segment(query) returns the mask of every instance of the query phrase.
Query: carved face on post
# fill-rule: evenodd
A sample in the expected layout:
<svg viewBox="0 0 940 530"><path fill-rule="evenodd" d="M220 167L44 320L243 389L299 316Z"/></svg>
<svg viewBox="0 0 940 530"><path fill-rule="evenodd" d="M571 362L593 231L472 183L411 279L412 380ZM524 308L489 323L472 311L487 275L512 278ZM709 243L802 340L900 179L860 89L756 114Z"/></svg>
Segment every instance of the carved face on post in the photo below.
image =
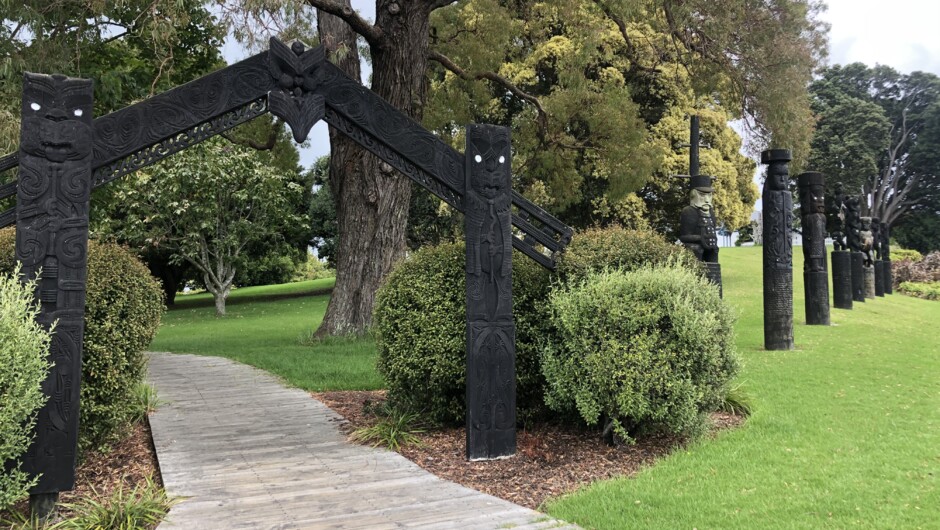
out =
<svg viewBox="0 0 940 530"><path fill-rule="evenodd" d="M769 190L774 191L784 191L788 190L789 180L789 176L788 169L786 164L772 164L768 165L766 184Z"/></svg>
<svg viewBox="0 0 940 530"><path fill-rule="evenodd" d="M473 192L487 199L494 199L510 187L510 178L511 172L508 166L509 161L508 156L510 145L509 135L495 134L487 138L483 137L474 138L469 145L470 149L467 155L471 160L470 165L483 177L478 179L471 179L471 188Z"/></svg>
<svg viewBox="0 0 940 530"><path fill-rule="evenodd" d="M696 208L707 214L711 211L713 198L713 193L711 192L701 191L693 188L690 192L690 204Z"/></svg>
<svg viewBox="0 0 940 530"><path fill-rule="evenodd" d="M59 75L53 76L37 75L26 73L26 82L31 85L30 97L23 99L21 119L29 124L22 129L28 132L21 139L21 149L27 154L57 162L82 159L90 154L92 147L93 135L88 123L93 111L93 101L86 88L91 84L90 80L74 79Z"/></svg>

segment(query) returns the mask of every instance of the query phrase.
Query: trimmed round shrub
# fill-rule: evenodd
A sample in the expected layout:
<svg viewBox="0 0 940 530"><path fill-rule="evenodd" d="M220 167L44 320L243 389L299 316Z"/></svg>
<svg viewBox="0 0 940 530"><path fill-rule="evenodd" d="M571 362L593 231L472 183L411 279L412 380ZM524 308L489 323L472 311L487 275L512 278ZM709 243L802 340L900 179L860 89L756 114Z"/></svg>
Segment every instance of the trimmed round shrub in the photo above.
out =
<svg viewBox="0 0 940 530"><path fill-rule="evenodd" d="M20 469L19 459L27 450L32 438L35 414L45 401L40 385L48 372L48 364L45 360L50 344L50 334L34 321L38 310L33 298L34 284L23 285L18 279L18 270L0 274L0 468L5 469L0 475L0 510L4 510L26 494L35 481Z"/></svg>
<svg viewBox="0 0 940 530"><path fill-rule="evenodd" d="M98 447L122 433L134 411L134 390L143 379L146 360L143 351L150 343L157 330L163 310L163 292L144 264L128 250L116 244L93 241L89 242L81 390L79 441L80 450ZM0 231L0 272L12 270L14 261L15 231L9 229Z"/></svg>
<svg viewBox="0 0 940 530"><path fill-rule="evenodd" d="M733 335L734 317L705 279L688 268L675 263L644 268L629 272L617 270L589 274L587 278L553 292L550 299L553 321L558 330L555 342L547 343L543 350L542 367L547 383L546 405L563 413L574 410L591 426L604 420L605 434L613 432L629 442L636 433L654 431L689 436L700 435L706 425L706 413L715 410L722 402L729 383L738 370Z"/></svg>
<svg viewBox="0 0 940 530"><path fill-rule="evenodd" d="M466 302L465 245L461 242L421 248L397 267L377 294L373 320L373 329L379 353L378 369L385 379L389 400L393 405L417 412L437 423L458 424L465 419ZM544 381L539 368L537 338L549 332L546 306L549 284L549 273L525 256L513 251L513 307L516 331L517 408L519 419L526 420L541 409Z"/></svg>
<svg viewBox="0 0 940 530"><path fill-rule="evenodd" d="M559 262L557 272L560 278L567 281L584 278L591 272L599 272L609 269L634 270L647 265L675 263L699 272L704 270L693 254L683 247L669 242L661 234L648 230L632 230L614 226L605 228L594 228L577 232Z"/></svg>
<svg viewBox="0 0 940 530"><path fill-rule="evenodd" d="M894 248L890 250L892 261L903 261L905 260L913 262L918 262L922 260L924 256L917 250L900 248Z"/></svg>

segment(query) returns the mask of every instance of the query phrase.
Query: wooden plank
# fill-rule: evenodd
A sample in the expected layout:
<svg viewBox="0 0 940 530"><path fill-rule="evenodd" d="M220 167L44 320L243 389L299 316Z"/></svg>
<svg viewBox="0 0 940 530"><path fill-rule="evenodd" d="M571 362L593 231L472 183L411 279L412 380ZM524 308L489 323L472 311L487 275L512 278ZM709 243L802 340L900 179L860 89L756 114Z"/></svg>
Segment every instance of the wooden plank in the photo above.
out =
<svg viewBox="0 0 940 530"><path fill-rule="evenodd" d="M164 404L150 418L159 463L168 495L184 499L172 509L159 530L192 529L198 530L343 528L347 529L418 528L473 528L544 527L575 528L537 512L435 477L394 452L350 444L336 426L343 419L302 390L285 388L276 378L258 370L225 359L171 354L150 354L149 377Z"/></svg>

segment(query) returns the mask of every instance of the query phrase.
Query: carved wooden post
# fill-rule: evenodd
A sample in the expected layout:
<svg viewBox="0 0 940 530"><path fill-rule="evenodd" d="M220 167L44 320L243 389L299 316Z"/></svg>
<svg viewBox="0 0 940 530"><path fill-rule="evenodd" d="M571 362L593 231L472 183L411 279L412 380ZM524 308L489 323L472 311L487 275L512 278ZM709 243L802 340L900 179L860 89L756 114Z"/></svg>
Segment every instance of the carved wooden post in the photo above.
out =
<svg viewBox="0 0 940 530"><path fill-rule="evenodd" d="M851 252L852 297L854 302L865 302L864 257L862 250L860 204L860 199L857 197L849 197L846 201L846 234L847 244Z"/></svg>
<svg viewBox="0 0 940 530"><path fill-rule="evenodd" d="M874 271L874 288L876 297L885 297L884 276L884 269L882 239L880 232L883 225L877 217L873 217L871 228L873 237Z"/></svg>
<svg viewBox="0 0 940 530"><path fill-rule="evenodd" d="M511 181L510 136L508 128L490 125L472 125L467 127L466 161L465 216L467 304L467 337L466 346L467 458L471 460L490 459L514 455L516 447L516 430L515 333L512 310L512 286Z"/></svg>
<svg viewBox="0 0 940 530"><path fill-rule="evenodd" d="M57 320L48 358L52 366L42 389L48 400L39 412L35 429L36 436L23 461L23 470L41 478L31 492L31 504L34 514L44 519L52 513L59 492L73 489L76 463L85 296L89 202L92 180L91 166L93 138L91 126L93 107L92 81L26 73L23 87L19 182L17 187L16 258L21 263L23 276L31 279L41 274L37 295L40 305L39 323L48 328Z"/></svg>
<svg viewBox="0 0 940 530"><path fill-rule="evenodd" d="M803 238L804 268L804 284L806 323L810 325L830 325L827 255L825 243L826 233L826 221L824 196L825 180L822 174L814 172L807 172L798 176Z"/></svg>
<svg viewBox="0 0 940 530"><path fill-rule="evenodd" d="M762 152L761 163L769 165L762 195L763 207L763 294L765 348L769 350L787 350L793 348L792 268L792 244L791 237L792 215L792 200L788 184L789 177L787 164L792 158L788 149L773 149Z"/></svg>
<svg viewBox="0 0 940 530"><path fill-rule="evenodd" d="M861 226L860 237L862 244L863 263L864 285L864 296L867 298L875 298L875 275L873 249L874 245L874 239L872 231L872 217L861 217Z"/></svg>
<svg viewBox="0 0 940 530"><path fill-rule="evenodd" d="M885 294L893 294L893 287L892 268L890 256L890 231L888 225L882 222L879 233L881 240L883 267L883 281Z"/></svg>
<svg viewBox="0 0 940 530"><path fill-rule="evenodd" d="M833 250L831 254L833 290L833 306L842 309L853 309L851 257L846 240L846 216L847 212L846 197L842 183L838 182L834 187L833 193L826 197L827 209L827 229L833 241Z"/></svg>

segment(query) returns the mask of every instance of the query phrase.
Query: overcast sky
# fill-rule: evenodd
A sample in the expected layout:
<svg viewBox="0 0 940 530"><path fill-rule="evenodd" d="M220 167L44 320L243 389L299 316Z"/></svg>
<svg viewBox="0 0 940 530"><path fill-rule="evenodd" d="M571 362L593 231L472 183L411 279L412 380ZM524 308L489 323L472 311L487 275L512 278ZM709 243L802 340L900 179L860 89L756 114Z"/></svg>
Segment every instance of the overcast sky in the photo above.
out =
<svg viewBox="0 0 940 530"><path fill-rule="evenodd" d="M940 75L940 0L828 0L829 10L822 16L831 26L829 64L847 64L853 62L862 62L871 66L878 64L888 65L904 73L920 70ZM301 150L301 163L309 167L316 158L329 152L326 124L321 121L310 134L310 146ZM222 52L229 63L244 58L249 54L234 42L227 42ZM374 2L367 0L353 0L353 5L367 18L374 19Z"/></svg>

